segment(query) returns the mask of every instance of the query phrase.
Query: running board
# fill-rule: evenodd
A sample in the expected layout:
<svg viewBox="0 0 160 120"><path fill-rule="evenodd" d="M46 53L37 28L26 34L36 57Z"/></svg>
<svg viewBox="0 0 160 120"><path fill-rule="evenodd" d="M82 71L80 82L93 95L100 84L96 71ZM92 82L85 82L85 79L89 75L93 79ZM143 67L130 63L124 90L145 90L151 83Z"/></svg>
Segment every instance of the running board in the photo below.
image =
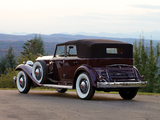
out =
<svg viewBox="0 0 160 120"><path fill-rule="evenodd" d="M35 80L34 79L31 75L30 77L36 85L42 87L46 87L59 88L69 89L73 89L73 86L60 85L46 84L41 84L39 83ZM16 84L17 77L15 76L14 75L13 80L14 84Z"/></svg>
<svg viewBox="0 0 160 120"><path fill-rule="evenodd" d="M59 88L72 89L74 87L72 86L61 85L57 85L47 84L42 84L42 87L46 87Z"/></svg>

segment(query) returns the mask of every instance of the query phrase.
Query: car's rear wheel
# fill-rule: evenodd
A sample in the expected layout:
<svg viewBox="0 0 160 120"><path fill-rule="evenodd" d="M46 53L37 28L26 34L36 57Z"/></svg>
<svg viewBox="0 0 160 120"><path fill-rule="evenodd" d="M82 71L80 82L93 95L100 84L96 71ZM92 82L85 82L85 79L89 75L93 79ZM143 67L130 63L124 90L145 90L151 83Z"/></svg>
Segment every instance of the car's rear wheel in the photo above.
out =
<svg viewBox="0 0 160 120"><path fill-rule="evenodd" d="M32 70L32 75L35 80L40 84L46 83L45 82L47 79L47 67L45 62L43 61L38 61L34 63Z"/></svg>
<svg viewBox="0 0 160 120"><path fill-rule="evenodd" d="M65 93L67 90L68 89L60 88L56 88L56 90L60 93Z"/></svg>
<svg viewBox="0 0 160 120"><path fill-rule="evenodd" d="M17 79L16 84L19 92L22 93L28 93L30 89L31 81L28 76L24 71L20 71L17 75Z"/></svg>
<svg viewBox="0 0 160 120"><path fill-rule="evenodd" d="M76 91L78 95L81 99L89 100L90 99L94 96L95 90L95 89L91 84L90 80L87 74L85 73L81 73L78 77L76 83Z"/></svg>
<svg viewBox="0 0 160 120"><path fill-rule="evenodd" d="M119 92L120 96L124 99L130 100L134 98L136 95L138 91L138 88L134 88L132 89L123 89L119 90Z"/></svg>

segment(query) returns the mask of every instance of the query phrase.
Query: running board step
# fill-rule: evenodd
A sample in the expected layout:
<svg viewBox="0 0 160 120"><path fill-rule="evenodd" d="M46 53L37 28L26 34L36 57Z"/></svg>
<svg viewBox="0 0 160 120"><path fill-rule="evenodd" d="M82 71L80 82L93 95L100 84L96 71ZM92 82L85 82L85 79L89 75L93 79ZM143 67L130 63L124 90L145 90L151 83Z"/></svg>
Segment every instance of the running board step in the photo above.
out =
<svg viewBox="0 0 160 120"><path fill-rule="evenodd" d="M50 87L55 88L59 88L72 89L74 87L72 86L61 85L57 85L47 84L42 84L43 87Z"/></svg>

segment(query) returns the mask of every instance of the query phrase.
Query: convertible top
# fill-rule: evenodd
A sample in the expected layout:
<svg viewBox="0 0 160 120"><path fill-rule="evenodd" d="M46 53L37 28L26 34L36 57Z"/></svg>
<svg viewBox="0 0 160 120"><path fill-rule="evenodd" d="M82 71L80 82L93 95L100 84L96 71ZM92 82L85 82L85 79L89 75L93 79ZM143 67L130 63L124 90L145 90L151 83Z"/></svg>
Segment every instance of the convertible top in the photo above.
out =
<svg viewBox="0 0 160 120"><path fill-rule="evenodd" d="M110 40L100 39L83 39L81 40L75 40L62 43L58 44L57 45L57 46L62 45L76 45L77 47L77 49L78 57L83 58L105 58L109 57L120 58L133 58L133 45L131 44L119 41ZM123 54L107 54L106 52L106 48L119 48L124 50Z"/></svg>
<svg viewBox="0 0 160 120"><path fill-rule="evenodd" d="M95 44L129 44L124 42L112 40L100 39L82 39L80 40L75 40L69 41L62 43L56 45L74 45L72 44L77 45L84 45L91 46Z"/></svg>

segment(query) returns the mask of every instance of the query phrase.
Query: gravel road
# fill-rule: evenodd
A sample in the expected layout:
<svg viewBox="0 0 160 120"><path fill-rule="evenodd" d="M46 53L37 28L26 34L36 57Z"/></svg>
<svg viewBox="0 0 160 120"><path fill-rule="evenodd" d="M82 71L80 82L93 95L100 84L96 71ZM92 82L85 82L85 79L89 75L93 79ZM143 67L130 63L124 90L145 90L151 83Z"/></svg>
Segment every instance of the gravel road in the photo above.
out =
<svg viewBox="0 0 160 120"><path fill-rule="evenodd" d="M160 96L156 95L138 95L132 100L123 100L118 94L98 93L95 94L92 100L80 100L75 92L58 93L55 91L31 90L28 94L21 94L16 90L0 90L0 120L160 120Z"/></svg>

